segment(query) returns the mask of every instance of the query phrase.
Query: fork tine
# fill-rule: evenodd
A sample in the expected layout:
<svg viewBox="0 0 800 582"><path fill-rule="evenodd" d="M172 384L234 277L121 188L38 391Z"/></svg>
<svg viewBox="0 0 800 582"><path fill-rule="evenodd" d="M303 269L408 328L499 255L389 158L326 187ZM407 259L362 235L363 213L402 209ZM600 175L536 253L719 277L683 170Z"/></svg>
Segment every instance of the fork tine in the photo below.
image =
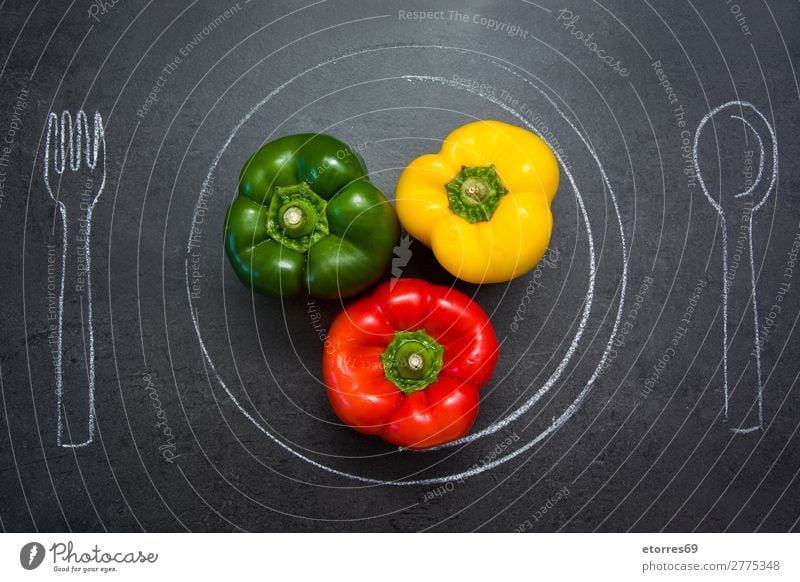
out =
<svg viewBox="0 0 800 582"><path fill-rule="evenodd" d="M66 160L65 162L63 143L63 133L59 128L59 117L55 113L51 113L49 122L52 123L53 135L54 142L51 145L51 152L53 156L53 168L58 175L63 174L65 168Z"/></svg>
<svg viewBox="0 0 800 582"><path fill-rule="evenodd" d="M63 163L59 166L59 148L58 144L59 138L59 118L55 113L49 112L48 117L46 140L44 154L43 170L45 185L51 198L55 201L56 197L51 186L50 179L50 169L54 170L57 175L63 174L64 168Z"/></svg>
<svg viewBox="0 0 800 582"><path fill-rule="evenodd" d="M60 143L62 159L65 169L68 163L71 170L75 171L80 168L80 159L78 158L76 162L74 138L75 130L71 114L68 110L64 110L61 115L61 130ZM67 162L67 157L70 161Z"/></svg>
<svg viewBox="0 0 800 582"><path fill-rule="evenodd" d="M82 164L83 152L83 139L85 116L82 110L77 110L74 121L70 154L72 158L72 162L71 166L74 171L79 170Z"/></svg>
<svg viewBox="0 0 800 582"><path fill-rule="evenodd" d="M44 173L46 180L49 174L51 159L51 147L54 142L58 140L58 118L52 111L48 116L45 147L44 152ZM57 161L57 152L53 151L53 169L57 171L55 164Z"/></svg>
<svg viewBox="0 0 800 582"><path fill-rule="evenodd" d="M87 165L92 169L96 169L100 153L100 147L103 146L103 156L105 156L105 140L103 119L100 113L96 111L94 114L94 123L92 139L90 141L88 126L86 131L87 149ZM103 157L103 162L106 160Z"/></svg>
<svg viewBox="0 0 800 582"><path fill-rule="evenodd" d="M83 110L79 110L76 114L75 127L75 149L76 163L79 167L84 160L88 168L93 168L91 161L91 143L89 133L89 126L86 114Z"/></svg>

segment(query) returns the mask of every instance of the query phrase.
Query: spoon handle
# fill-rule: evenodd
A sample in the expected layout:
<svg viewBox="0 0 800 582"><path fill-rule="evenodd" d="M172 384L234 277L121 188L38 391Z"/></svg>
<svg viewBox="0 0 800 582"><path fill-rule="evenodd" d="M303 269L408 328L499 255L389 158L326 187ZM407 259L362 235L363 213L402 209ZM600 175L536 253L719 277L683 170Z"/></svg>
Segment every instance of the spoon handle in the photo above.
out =
<svg viewBox="0 0 800 582"><path fill-rule="evenodd" d="M763 427L763 392L758 321L758 306L754 272L754 263L752 249L752 221L750 212L745 212L746 218L726 224L726 259L724 286L724 322L725 328L723 349L724 357L725 416L732 430L737 433L746 433L758 430Z"/></svg>

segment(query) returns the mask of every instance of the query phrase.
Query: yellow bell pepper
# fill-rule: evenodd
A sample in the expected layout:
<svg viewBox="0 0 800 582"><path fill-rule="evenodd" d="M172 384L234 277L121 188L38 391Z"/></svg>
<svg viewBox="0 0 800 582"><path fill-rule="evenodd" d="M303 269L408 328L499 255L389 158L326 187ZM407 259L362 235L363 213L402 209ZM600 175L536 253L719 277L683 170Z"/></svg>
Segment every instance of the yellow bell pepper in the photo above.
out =
<svg viewBox="0 0 800 582"><path fill-rule="evenodd" d="M403 172L397 185L396 200L398 218L409 234L430 248L443 267L456 277L472 283L494 283L508 281L527 272L537 264L547 250L552 230L552 215L550 206L559 185L559 169L556 157L544 141L529 131L496 120L475 121L458 128L445 138L441 151L416 158Z"/></svg>

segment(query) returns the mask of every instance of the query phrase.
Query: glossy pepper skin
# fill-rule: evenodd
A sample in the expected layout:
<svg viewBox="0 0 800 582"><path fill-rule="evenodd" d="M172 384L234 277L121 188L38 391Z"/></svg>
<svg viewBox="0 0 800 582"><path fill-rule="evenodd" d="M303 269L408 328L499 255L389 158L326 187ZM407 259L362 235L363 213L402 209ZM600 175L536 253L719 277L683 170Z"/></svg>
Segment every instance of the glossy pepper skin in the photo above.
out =
<svg viewBox="0 0 800 582"><path fill-rule="evenodd" d="M556 157L544 141L529 131L499 121L488 120L473 122L458 128L448 135L438 153L424 155L414 160L401 174L396 193L397 212L401 223L411 235L430 248L443 267L456 277L472 283L494 283L507 281L523 274L536 265L546 251L552 231L551 202L559 186L559 171Z"/></svg>
<svg viewBox="0 0 800 582"><path fill-rule="evenodd" d="M347 297L357 294L377 281L388 268L399 234L399 226L395 211L385 197L367 178L365 166L356 152L343 142L325 134L298 134L283 137L262 146L246 163L241 171L238 194L227 211L224 240L226 252L235 272L242 281L259 293L284 297L308 294L323 298Z"/></svg>
<svg viewBox="0 0 800 582"><path fill-rule="evenodd" d="M362 433L377 435L403 448L424 449L455 440L468 432L478 414L480 389L490 378L496 365L498 345L495 333L485 312L465 295L449 287L435 286L417 279L400 279L382 285L369 295L358 300L337 316L330 329L323 358L323 375L329 399L336 414L344 423Z"/></svg>

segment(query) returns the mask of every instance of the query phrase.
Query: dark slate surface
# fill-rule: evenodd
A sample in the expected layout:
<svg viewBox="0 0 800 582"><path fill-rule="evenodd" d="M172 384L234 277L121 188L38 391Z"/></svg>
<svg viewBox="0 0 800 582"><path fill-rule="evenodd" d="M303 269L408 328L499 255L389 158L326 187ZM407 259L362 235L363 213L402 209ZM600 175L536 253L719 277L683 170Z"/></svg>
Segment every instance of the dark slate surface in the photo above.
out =
<svg viewBox="0 0 800 582"><path fill-rule="evenodd" d="M796 3L569 2L319 2L125 2L57 2L0 4L0 199L0 326L0 390L0 526L8 531L271 530L783 531L797 529L800 506L797 386L798 250L798 81L792 64L800 55ZM549 262L508 285L455 284L487 309L504 344L496 374L486 391L475 431L509 420L503 428L463 447L428 453L403 453L341 427L329 409L320 380L322 339L340 304L255 298L234 278L221 249L221 225L243 160L266 139L299 131L328 131L359 148L377 184L391 197L401 169L417 155L435 150L448 131L474 118L494 118L538 129L563 156L562 184L554 203L555 225ZM60 249L61 228L43 181L43 153L48 112L101 112L107 132L107 183L94 211L91 244L96 412L96 439L84 448L58 448L49 302L57 277L48 269L49 243ZM778 183L752 220L752 252L761 344L762 428L744 435L731 432L758 395L746 197L736 198L758 174L760 137L765 171L750 200L763 199L773 170L769 128L750 108L725 110L704 128L697 148L703 177L713 198L723 198L729 255L729 419L725 420L722 220L699 186L690 154L695 131L708 111L731 100L751 102L775 130L779 151ZM429 251L413 241L403 274L452 285ZM67 173L61 184L62 197L79 206L87 180ZM82 336L65 334L65 367L82 357ZM86 378L64 387L80 409ZM185 281L195 262L201 276L193 298ZM201 228L190 252L186 248L193 219ZM493 466L466 480L452 475ZM67 301L80 322L80 303ZM543 397L510 418L538 393ZM742 114L754 130L729 116ZM747 420L758 424L757 405Z"/></svg>

